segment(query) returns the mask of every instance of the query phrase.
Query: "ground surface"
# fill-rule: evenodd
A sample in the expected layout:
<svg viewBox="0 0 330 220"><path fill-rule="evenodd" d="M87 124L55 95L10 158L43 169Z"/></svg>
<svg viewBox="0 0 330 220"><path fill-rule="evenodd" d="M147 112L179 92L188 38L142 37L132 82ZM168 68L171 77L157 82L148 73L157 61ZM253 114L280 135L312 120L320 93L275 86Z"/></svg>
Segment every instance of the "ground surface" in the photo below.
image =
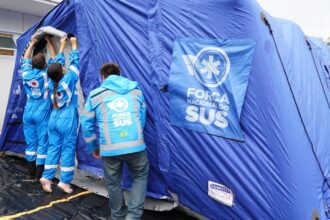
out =
<svg viewBox="0 0 330 220"><path fill-rule="evenodd" d="M74 193L69 195L61 193L54 185L54 192L49 194L42 191L39 183L29 179L26 170L26 164L25 160L14 157L0 156L0 220L11 219L10 217L24 220L37 219L44 220L42 219L52 220L65 219L88 220L106 219L110 215L110 211L108 207L108 199L90 192L74 186ZM145 211L142 220L193 220L195 219L177 210L165 212Z"/></svg>

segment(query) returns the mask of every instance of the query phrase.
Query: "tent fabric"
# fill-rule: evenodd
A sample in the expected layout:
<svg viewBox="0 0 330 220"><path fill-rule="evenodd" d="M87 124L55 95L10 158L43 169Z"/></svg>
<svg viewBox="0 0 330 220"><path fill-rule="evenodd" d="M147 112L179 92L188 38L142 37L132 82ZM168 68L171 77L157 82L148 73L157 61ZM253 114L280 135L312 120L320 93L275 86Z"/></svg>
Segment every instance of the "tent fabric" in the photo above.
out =
<svg viewBox="0 0 330 220"><path fill-rule="evenodd" d="M99 67L105 62L112 60L120 65L123 75L130 79L138 81L145 96L148 108L145 136L151 166L148 187L148 195L157 198L177 198L180 203L210 219L310 219L313 213L319 213L321 219L327 219L328 207L330 201L329 184L329 139L330 127L329 123L330 111L327 99L329 95L329 76L330 62L329 49L322 41L312 38L306 38L301 30L291 22L273 18L264 11L269 27L259 15L263 11L255 0L226 0L184 1L158 0L146 1L132 0L128 1L98 0L73 0L62 2L39 22L18 39L18 53L4 127L0 142L0 150L23 154L25 146L21 120L26 99L18 72L19 58L36 29L43 26L51 26L57 29L75 34L79 38L80 50L80 78L84 97L100 84ZM240 118L240 124L244 137L244 142L240 142L176 127L170 125L170 97L164 86L168 84L174 43L180 37L215 39L253 39L256 43L249 81ZM87 154L81 134L79 134L77 156L79 164L78 168L102 175L101 163ZM209 181L222 185L234 195L234 204L231 208L209 197ZM129 188L131 184L129 173L125 171L123 187Z"/></svg>
<svg viewBox="0 0 330 220"><path fill-rule="evenodd" d="M317 67L320 80L322 83L322 88L324 91L330 109L330 55L329 46L328 46L318 39L310 37L308 37L307 40L308 44L309 44L312 55L315 62L316 67Z"/></svg>
<svg viewBox="0 0 330 220"><path fill-rule="evenodd" d="M330 118L328 102L328 91L325 87L326 75L319 67L325 61L321 60L323 56L319 56L319 59L315 59L312 50L308 48L308 45L302 32L298 26L289 22L281 20L278 20L277 26L274 25L275 28L281 27L280 30L275 31L275 38L278 43L280 56L284 63L284 68L287 73L290 86L291 87L293 96L296 101L296 107L301 116L302 123L305 128L306 135L310 140L311 147L314 148L317 157L320 163L320 167L323 171L325 176L329 177L330 149L330 139L323 137L323 132L330 130L330 123L321 123L324 121L330 121ZM297 50L291 50L290 53L286 52L289 45L293 48L301 47L303 49L298 52ZM302 63L304 63L304 68L301 68ZM302 87L304 90L303 94L301 91ZM297 72L301 74L293 74Z"/></svg>

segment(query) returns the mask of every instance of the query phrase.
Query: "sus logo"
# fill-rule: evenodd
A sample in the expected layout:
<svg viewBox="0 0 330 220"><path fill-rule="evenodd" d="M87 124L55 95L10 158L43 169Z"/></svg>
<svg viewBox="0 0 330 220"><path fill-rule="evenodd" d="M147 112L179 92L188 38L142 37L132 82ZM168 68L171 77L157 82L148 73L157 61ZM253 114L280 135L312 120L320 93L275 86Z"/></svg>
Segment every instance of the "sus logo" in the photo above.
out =
<svg viewBox="0 0 330 220"><path fill-rule="evenodd" d="M122 98L116 98L114 101L107 103L107 106L111 109L117 112L123 112L127 110L128 108L128 103L126 99Z"/></svg>
<svg viewBox="0 0 330 220"><path fill-rule="evenodd" d="M187 67L189 74L195 76L198 81L204 85L208 87L217 87L221 85L225 80L229 72L230 68L230 60L226 52L222 49L218 47L205 47L198 52L196 56L192 55L183 55L183 59Z"/></svg>

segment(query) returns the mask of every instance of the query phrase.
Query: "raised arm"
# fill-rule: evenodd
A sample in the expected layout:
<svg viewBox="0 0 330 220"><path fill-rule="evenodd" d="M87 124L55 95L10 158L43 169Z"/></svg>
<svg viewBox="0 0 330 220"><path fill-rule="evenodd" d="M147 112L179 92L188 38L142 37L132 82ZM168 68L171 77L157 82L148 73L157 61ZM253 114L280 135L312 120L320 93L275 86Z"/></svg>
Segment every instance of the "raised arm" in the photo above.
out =
<svg viewBox="0 0 330 220"><path fill-rule="evenodd" d="M77 41L76 37L71 37L70 40L71 45L72 49L72 50L69 55L70 63L70 69L72 69L78 76L79 74L79 51L77 49Z"/></svg>
<svg viewBox="0 0 330 220"><path fill-rule="evenodd" d="M52 41L52 40L49 35L46 35L45 37L45 41L46 39L50 52L52 60L53 59L55 59L56 53L57 55L56 49L53 42Z"/></svg>
<svg viewBox="0 0 330 220"><path fill-rule="evenodd" d="M63 51L64 53L64 49L66 45L67 39L68 38L64 37L62 39L61 37L60 44L60 48L58 53L55 58L56 59L51 59L51 62L48 64L54 63L52 62L57 62L61 64L64 68L65 64L65 57Z"/></svg>
<svg viewBox="0 0 330 220"><path fill-rule="evenodd" d="M30 59L32 54L32 52L38 40L36 39L38 38L32 37L29 45L26 51L25 52L24 56L22 57L25 59Z"/></svg>
<svg viewBox="0 0 330 220"><path fill-rule="evenodd" d="M70 40L72 48L72 50L76 50L77 48L77 38L75 37L71 37Z"/></svg>
<svg viewBox="0 0 330 220"><path fill-rule="evenodd" d="M60 46L59 53L63 53L64 52L64 48L65 48L67 42L67 38L66 37L62 37L60 41Z"/></svg>

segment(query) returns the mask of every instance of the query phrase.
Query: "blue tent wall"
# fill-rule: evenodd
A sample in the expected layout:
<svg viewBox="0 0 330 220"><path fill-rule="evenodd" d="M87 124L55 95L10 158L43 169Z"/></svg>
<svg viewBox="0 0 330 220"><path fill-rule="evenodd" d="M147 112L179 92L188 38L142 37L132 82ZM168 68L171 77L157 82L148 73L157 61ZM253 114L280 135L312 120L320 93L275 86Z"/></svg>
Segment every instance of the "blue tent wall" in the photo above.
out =
<svg viewBox="0 0 330 220"><path fill-rule="evenodd" d="M144 133L146 142L148 148L150 164L150 171L149 178L153 181L148 186L148 195L157 198L168 196L163 178L158 166L158 147L155 132L154 96L155 92L153 86L155 76L151 76L148 54L148 34L147 30L148 24L148 4L137 1L124 2L112 1L98 1L97 4L93 1L76 1L77 26L79 42L83 48L81 52L81 64L80 69L81 73L81 82L85 95L91 90L97 87L100 83L99 69L102 64L111 60L119 64L123 75L140 83L142 91L145 95L148 108L146 128ZM79 158L80 168L86 168L93 171L93 166L91 156L85 153L81 154L78 153ZM124 188L130 188L131 182L127 171L124 175Z"/></svg>
<svg viewBox="0 0 330 220"><path fill-rule="evenodd" d="M220 1L186 2L158 1L155 24L157 28L152 36L157 39L153 49L158 49L154 55L162 58L156 61L155 73L159 75L161 85L167 83L173 43L175 38L186 36L230 39L235 38L252 38L257 40L257 46L248 89L241 117L241 124L244 130L246 139L244 144L226 140L213 136L206 135L172 127L168 123L169 116L168 111L161 111L161 118L166 118L160 132L162 136L161 149L164 156L161 165L168 181L170 189L181 196L180 200L185 204L213 219L236 219L240 218L265 219L302 219L309 218L313 209L322 210L322 202L318 201L323 181L312 153L311 148L303 128L277 53L268 29L260 18L261 9L252 1ZM223 183L235 192L236 205L232 208L221 205L207 197L207 180ZM160 106L169 107L167 95L162 95L160 99ZM301 47L287 47L298 52L306 48ZM294 70L291 74L300 74L301 70ZM310 199L304 200L305 195ZM305 164L308 160L312 164ZM326 138L323 134L322 141ZM287 49L286 53L291 52Z"/></svg>
<svg viewBox="0 0 330 220"><path fill-rule="evenodd" d="M328 187L323 178L329 178L329 121L330 113L327 97L329 93L329 75L323 65L330 67L329 48L323 43L315 39L308 39L312 46L310 50L300 29L291 22L274 19L266 13L266 17L273 31L274 39L260 16L262 10L254 0L234 0L178 1L164 0L152 1L77 0L68 2L64 1L45 17L42 22L37 24L18 39L18 54L22 54L36 27L49 25L78 35L80 47L80 77L84 95L100 84L99 69L100 65L109 60L119 63L125 76L139 82L146 97L148 109L148 118L145 135L151 167L148 189L148 195L155 197L170 196L169 191L177 194L180 202L195 211L211 219L310 219L314 209L320 212L322 220L326 218L323 202L330 198ZM195 37L228 39L247 38L254 39L257 43L248 87L242 111L240 122L245 138L244 143L170 126L169 121L169 94L159 89L168 83L174 40L178 37ZM1 151L24 153L24 139L21 122L22 112L25 102L25 95L23 91L20 95L11 94L0 144ZM208 197L208 180L224 184L235 193L234 207L229 207L221 204ZM82 139L80 134L77 154L79 167L101 175L101 163L86 153ZM13 78L12 92L22 83L18 76L19 60L18 55ZM129 189L131 181L126 171L123 186Z"/></svg>
<svg viewBox="0 0 330 220"><path fill-rule="evenodd" d="M322 83L322 88L324 91L330 109L330 53L329 46L327 46L324 42L312 37L308 37L307 40L310 46L310 50L315 61L315 65L317 66L318 70L318 74L319 78Z"/></svg>

